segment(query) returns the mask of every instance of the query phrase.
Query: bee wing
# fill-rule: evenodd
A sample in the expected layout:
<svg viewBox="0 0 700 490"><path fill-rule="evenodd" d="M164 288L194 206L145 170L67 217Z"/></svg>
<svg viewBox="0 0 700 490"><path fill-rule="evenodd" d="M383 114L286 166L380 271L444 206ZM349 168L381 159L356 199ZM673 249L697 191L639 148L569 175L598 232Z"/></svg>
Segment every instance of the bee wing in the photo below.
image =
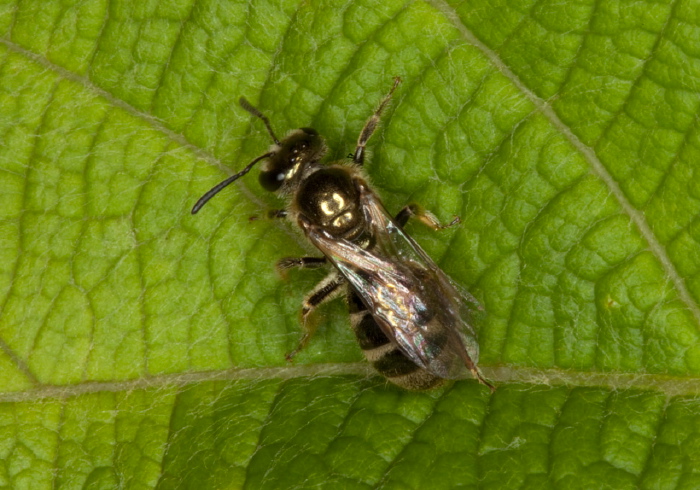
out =
<svg viewBox="0 0 700 490"><path fill-rule="evenodd" d="M361 185L362 209L376 245L365 249L347 240L335 238L312 224L302 222L302 227L313 244L322 251L347 280L363 301L384 333L417 365L442 378L460 378L466 366L478 379L484 381L476 366L479 353L477 341L472 325L474 314L481 309L474 297L454 284L438 267L413 239L395 223L375 194Z"/></svg>

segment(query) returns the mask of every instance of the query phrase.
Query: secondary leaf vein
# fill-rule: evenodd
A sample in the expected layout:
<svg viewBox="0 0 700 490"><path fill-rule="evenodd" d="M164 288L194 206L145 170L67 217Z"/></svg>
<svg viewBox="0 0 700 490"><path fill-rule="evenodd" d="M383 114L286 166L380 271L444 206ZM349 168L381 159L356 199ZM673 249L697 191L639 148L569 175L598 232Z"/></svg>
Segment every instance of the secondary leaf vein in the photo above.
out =
<svg viewBox="0 0 700 490"><path fill-rule="evenodd" d="M454 9L443 0L428 0L431 4L448 18L463 36L465 40L480 50L506 78L512 82L550 123L556 128L573 147L580 152L589 164L592 172L606 185L621 207L624 213L628 215L648 245L649 249L659 261L668 277L672 282L682 302L686 305L693 315L698 325L700 325L700 306L691 295L681 275L667 253L662 243L658 240L646 219L643 212L633 206L618 184L600 160L593 149L583 143L559 117L547 101L539 97L523 83L520 79L500 58L498 54L476 37L474 33L463 23Z"/></svg>

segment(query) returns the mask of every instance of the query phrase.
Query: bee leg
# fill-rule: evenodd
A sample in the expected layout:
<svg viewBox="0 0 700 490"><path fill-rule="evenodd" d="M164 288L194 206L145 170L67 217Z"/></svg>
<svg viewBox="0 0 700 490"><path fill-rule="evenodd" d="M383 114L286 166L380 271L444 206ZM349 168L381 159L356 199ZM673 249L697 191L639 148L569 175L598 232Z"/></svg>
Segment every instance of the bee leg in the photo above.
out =
<svg viewBox="0 0 700 490"><path fill-rule="evenodd" d="M393 86L387 95L383 99L375 112L367 121L360 134L354 154L352 161L358 165L363 165L364 161L366 143L370 138L378 125L382 112L390 101L393 93L401 81L400 77L395 77Z"/></svg>
<svg viewBox="0 0 700 490"><path fill-rule="evenodd" d="M419 205L414 203L411 203L400 210L395 219L396 222L402 229L411 217L417 218L420 222L436 231L445 229L461 223L461 219L457 215L449 224L441 224L435 215L429 211L426 210Z"/></svg>
<svg viewBox="0 0 700 490"><path fill-rule="evenodd" d="M304 269L313 269L323 267L326 263L326 258L324 257L319 258L315 257L287 257L279 260L276 264L276 269L282 278L286 279L288 270L296 267Z"/></svg>
<svg viewBox="0 0 700 490"><path fill-rule="evenodd" d="M324 257L316 258L318 257L288 257L281 259L277 262L276 267L279 271L282 271L296 267L303 268L318 268L326 264L326 258Z"/></svg>
<svg viewBox="0 0 700 490"><path fill-rule="evenodd" d="M319 283L304 300L301 312L301 322L304 330L304 334L296 348L285 356L288 362L305 347L317 328L317 323L309 320L309 316L318 306L335 298L343 292L343 289L339 287L344 284L344 280L334 272L333 272Z"/></svg>
<svg viewBox="0 0 700 490"><path fill-rule="evenodd" d="M269 219L282 218L286 218L288 213L286 209L277 209L275 210L270 210L265 214L265 218ZM255 221L261 219L258 215L254 215L249 217L249 221Z"/></svg>
<svg viewBox="0 0 700 490"><path fill-rule="evenodd" d="M492 393L495 392L495 386L485 378L479 369L470 357L463 351L461 354L466 366L477 381L482 384L489 388Z"/></svg>

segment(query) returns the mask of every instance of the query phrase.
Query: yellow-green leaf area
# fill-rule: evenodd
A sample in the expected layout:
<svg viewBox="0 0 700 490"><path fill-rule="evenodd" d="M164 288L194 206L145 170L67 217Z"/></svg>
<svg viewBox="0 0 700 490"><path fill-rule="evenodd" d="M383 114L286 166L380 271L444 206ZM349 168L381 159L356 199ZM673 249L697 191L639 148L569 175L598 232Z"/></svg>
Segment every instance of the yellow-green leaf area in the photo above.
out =
<svg viewBox="0 0 700 490"><path fill-rule="evenodd" d="M700 131L700 9L697 0L592 2L517 1L513 2L220 0L153 2L2 1L0 16L0 487L37 489L61 487L218 488L697 488L700 369ZM329 269L277 272L273 264L283 257L319 256L292 222L265 217L286 203L260 187L254 170L211 200L195 217L189 212L199 196L271 148L263 122L238 106L242 95L267 116L278 138L299 127L313 127L325 138L330 162L354 153L361 129L397 76L402 80L370 141L364 172L391 214L416 201L446 223L459 216L462 224L437 233L413 221L405 228L457 285L472 293L484 308L475 318L482 370L496 385L495 393L469 379L419 394L398 389L372 371L354 337L343 300L322 306L306 327L319 326L309 345L290 362L284 358L300 342L300 304Z"/></svg>

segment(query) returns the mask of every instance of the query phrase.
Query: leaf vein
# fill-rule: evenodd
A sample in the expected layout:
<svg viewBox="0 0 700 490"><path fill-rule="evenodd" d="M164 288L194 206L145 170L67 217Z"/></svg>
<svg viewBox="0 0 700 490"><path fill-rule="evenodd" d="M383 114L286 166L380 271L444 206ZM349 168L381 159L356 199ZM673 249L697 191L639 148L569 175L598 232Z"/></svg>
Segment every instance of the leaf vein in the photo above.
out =
<svg viewBox="0 0 700 490"><path fill-rule="evenodd" d="M624 212L637 227L652 253L659 261L666 274L673 283L681 300L691 312L698 325L700 325L700 306L691 295L682 276L669 256L660 240L656 236L641 210L635 208L599 158L593 148L583 143L559 117L550 104L538 96L523 83L520 79L500 58L497 53L485 44L463 23L454 9L443 0L428 0L432 5L443 13L456 27L467 41L479 49L493 63L495 67L523 93L547 119L584 158L590 164L591 172L605 184L616 199Z"/></svg>

